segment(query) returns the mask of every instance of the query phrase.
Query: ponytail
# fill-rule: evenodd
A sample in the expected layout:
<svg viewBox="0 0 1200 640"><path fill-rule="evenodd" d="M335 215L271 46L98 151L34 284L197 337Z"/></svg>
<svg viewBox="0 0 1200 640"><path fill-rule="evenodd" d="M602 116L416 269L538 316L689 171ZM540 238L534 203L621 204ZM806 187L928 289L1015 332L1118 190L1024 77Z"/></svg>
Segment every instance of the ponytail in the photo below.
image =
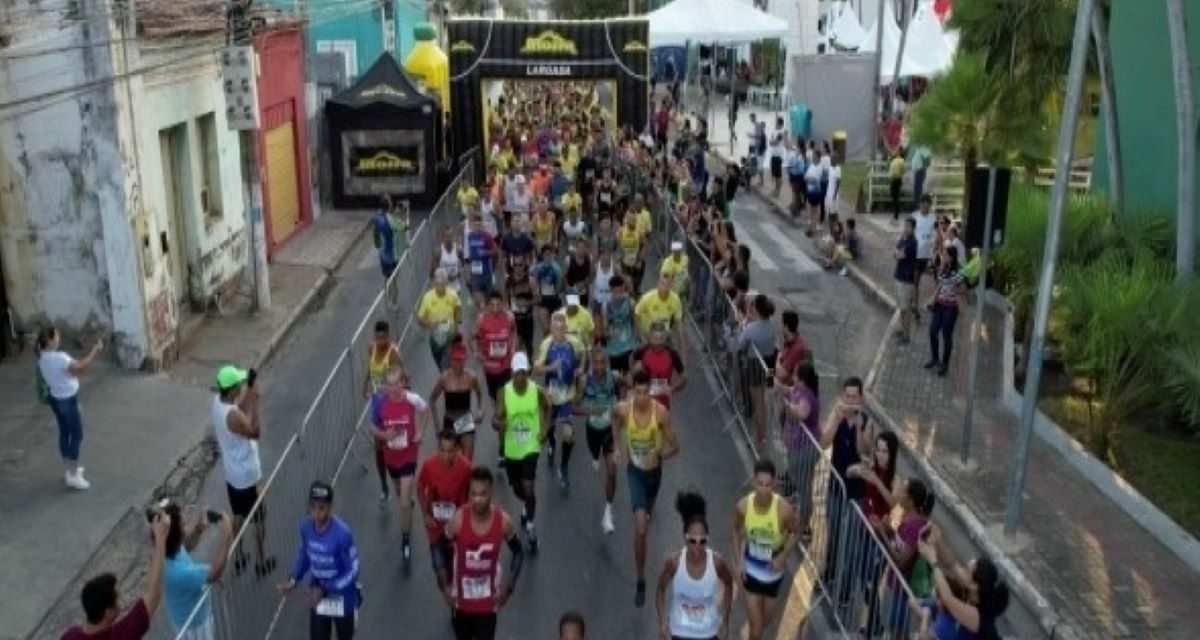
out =
<svg viewBox="0 0 1200 640"><path fill-rule="evenodd" d="M681 518L684 532L694 523L700 523L706 531L709 529L706 517L706 502L704 497L697 492L689 491L682 491L677 494L676 501L676 510Z"/></svg>

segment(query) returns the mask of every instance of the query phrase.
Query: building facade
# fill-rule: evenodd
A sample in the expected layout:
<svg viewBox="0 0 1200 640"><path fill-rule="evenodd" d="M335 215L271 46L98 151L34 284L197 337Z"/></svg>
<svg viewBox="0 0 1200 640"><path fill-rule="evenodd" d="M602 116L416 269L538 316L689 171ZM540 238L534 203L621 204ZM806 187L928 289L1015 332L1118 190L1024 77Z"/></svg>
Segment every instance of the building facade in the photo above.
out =
<svg viewBox="0 0 1200 640"><path fill-rule="evenodd" d="M1124 173L1124 195L1128 209L1151 208L1162 211L1166 215L1175 215L1177 179L1177 154L1178 138L1171 47L1164 2L1113 2L1111 10L1109 28L1110 43ZM1200 2L1184 2L1189 28L1189 43L1195 100L1200 101ZM1106 158L1105 127L1101 121L1095 128L1096 146L1093 180L1094 188L1107 189L1110 179ZM1200 191L1200 165L1192 178Z"/></svg>
<svg viewBox="0 0 1200 640"><path fill-rule="evenodd" d="M318 80L321 85L334 85L339 79L335 76L340 75L340 83L325 90L325 94L347 86L373 64L384 51L392 52L401 62L415 43L412 29L415 24L427 19L426 3L407 0L381 0L377 3L356 3L353 8L344 8L345 3L338 0L310 0L308 4L309 18L309 45L317 59L335 60L339 74L330 74Z"/></svg>

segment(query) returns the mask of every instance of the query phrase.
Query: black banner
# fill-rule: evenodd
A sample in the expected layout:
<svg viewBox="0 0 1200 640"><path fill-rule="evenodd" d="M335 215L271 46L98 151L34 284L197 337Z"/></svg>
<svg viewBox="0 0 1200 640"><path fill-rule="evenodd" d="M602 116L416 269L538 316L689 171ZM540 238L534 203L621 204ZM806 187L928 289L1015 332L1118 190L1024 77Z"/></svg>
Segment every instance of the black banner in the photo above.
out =
<svg viewBox="0 0 1200 640"><path fill-rule="evenodd" d="M485 166L483 152L487 147L484 135L481 82L486 79L531 80L614 80L617 88L616 126L631 126L640 132L647 122L650 114L648 23L645 19L620 19L600 21L501 21L482 19L454 19L448 25L451 85L452 139L456 156L478 147L477 164L481 172Z"/></svg>
<svg viewBox="0 0 1200 640"><path fill-rule="evenodd" d="M419 146L411 145L402 146L372 146L351 148L349 167L351 175L357 178L379 178L411 176L420 173L421 150Z"/></svg>

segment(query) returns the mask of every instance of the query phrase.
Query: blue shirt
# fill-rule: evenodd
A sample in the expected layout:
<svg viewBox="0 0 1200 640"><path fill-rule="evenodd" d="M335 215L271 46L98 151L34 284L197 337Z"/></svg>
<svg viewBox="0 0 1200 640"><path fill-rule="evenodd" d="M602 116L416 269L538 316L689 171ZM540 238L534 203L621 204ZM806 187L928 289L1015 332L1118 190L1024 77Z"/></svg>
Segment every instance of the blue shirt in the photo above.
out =
<svg viewBox="0 0 1200 640"><path fill-rule="evenodd" d="M549 194L554 202L559 202L563 196L568 190L570 182L565 176L560 173L553 176L550 181Z"/></svg>
<svg viewBox="0 0 1200 640"><path fill-rule="evenodd" d="M325 597L342 596L344 608L347 612L357 609L358 601L357 583L359 571L359 561L353 536L345 522L336 516L332 516L325 531L318 531L312 518L304 518L300 528L301 543L298 550L291 576L298 583L307 575L311 574L313 584L321 586Z"/></svg>
<svg viewBox="0 0 1200 640"><path fill-rule="evenodd" d="M198 602L202 605L188 628L193 628L202 624L211 617L210 600L203 597L210 570L210 565L194 562L182 544L174 558L164 558L164 601L169 618L176 629L182 631Z"/></svg>
<svg viewBox="0 0 1200 640"><path fill-rule="evenodd" d="M380 212L375 218L373 224L374 245L378 250L379 259L381 264L394 265L398 263L400 256L404 250L407 231L407 226L404 220L389 216L384 212Z"/></svg>
<svg viewBox="0 0 1200 640"><path fill-rule="evenodd" d="M558 295L557 290L558 283L562 276L561 269L558 264L552 261L540 262L536 267L534 273L535 278L539 286L539 294L543 297L552 297ZM553 290L550 294L546 292Z"/></svg>
<svg viewBox="0 0 1200 640"><path fill-rule="evenodd" d="M467 244L467 257L471 264L471 276L490 282L492 276L493 260L491 256L487 255L490 243L490 238L485 231L472 231L468 233ZM476 271L475 263L481 264L480 271Z"/></svg>
<svg viewBox="0 0 1200 640"><path fill-rule="evenodd" d="M894 279L903 283L913 283L915 280L917 248L917 242L915 237L911 236L903 237L897 242L896 249L901 253L901 257L897 259L894 274Z"/></svg>
<svg viewBox="0 0 1200 640"><path fill-rule="evenodd" d="M586 421L588 427L595 429L603 429L611 427L612 421L611 411L615 403L617 390L616 379L612 371L606 371L604 376L588 375L584 386L582 402L583 406L590 410L607 410L599 415L588 414Z"/></svg>

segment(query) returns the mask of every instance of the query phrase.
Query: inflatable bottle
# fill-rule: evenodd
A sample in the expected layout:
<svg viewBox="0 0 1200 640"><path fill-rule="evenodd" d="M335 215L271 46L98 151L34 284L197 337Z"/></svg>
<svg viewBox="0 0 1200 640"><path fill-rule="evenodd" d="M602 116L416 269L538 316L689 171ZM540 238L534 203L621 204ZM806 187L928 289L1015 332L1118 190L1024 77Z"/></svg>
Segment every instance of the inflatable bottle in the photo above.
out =
<svg viewBox="0 0 1200 640"><path fill-rule="evenodd" d="M437 44L437 30L433 25L427 22L416 23L413 31L415 44L404 62L404 68L413 78L421 82L426 92L438 98L443 112L447 114L450 110L449 77L449 59Z"/></svg>

